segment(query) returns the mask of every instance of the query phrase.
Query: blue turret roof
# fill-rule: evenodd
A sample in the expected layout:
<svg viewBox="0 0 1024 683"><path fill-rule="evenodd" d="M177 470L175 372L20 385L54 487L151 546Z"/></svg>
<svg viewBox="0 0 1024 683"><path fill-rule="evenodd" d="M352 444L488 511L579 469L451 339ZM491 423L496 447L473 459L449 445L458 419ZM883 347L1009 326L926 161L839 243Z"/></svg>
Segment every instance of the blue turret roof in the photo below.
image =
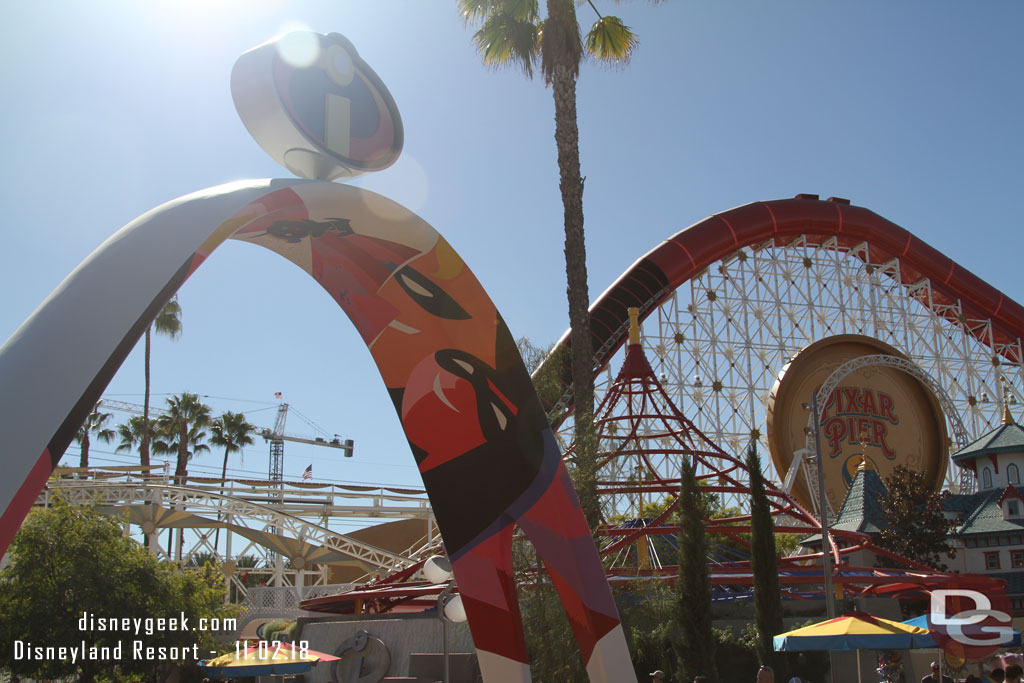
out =
<svg viewBox="0 0 1024 683"><path fill-rule="evenodd" d="M1024 428L1014 423L1002 424L1002 425L959 450L952 455L953 462L960 463L986 455L1013 452L1024 452Z"/></svg>
<svg viewBox="0 0 1024 683"><path fill-rule="evenodd" d="M833 529L871 534L878 534L889 525L884 518L879 501L887 495L888 491L878 473L874 470L866 469L857 473L848 491L842 507L835 522L831 525Z"/></svg>

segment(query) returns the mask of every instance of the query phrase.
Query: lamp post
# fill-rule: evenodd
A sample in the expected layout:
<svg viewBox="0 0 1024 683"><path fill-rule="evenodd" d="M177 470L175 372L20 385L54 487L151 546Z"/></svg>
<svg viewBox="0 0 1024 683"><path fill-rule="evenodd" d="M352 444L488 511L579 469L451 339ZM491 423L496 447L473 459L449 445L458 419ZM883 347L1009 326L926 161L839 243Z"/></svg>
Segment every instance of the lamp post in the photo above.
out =
<svg viewBox="0 0 1024 683"><path fill-rule="evenodd" d="M832 620L836 615L835 599L832 577L832 562L829 539L829 522L828 505L825 490L823 458L820 440L820 426L817 396L817 389L812 394L812 402L801 404L805 410L809 409L812 413L817 471L818 494L818 502L822 536L822 558L824 577L824 586L827 617ZM832 682L836 681L836 672L834 664L833 653L829 651L830 674ZM860 654L858 650L857 655L858 661L858 672L860 665Z"/></svg>
<svg viewBox="0 0 1024 683"><path fill-rule="evenodd" d="M439 595L437 603L437 613L442 626L443 656L443 683L450 683L449 642L449 634L448 630L449 622L445 614L446 604L455 583L449 582L443 591Z"/></svg>
<svg viewBox="0 0 1024 683"><path fill-rule="evenodd" d="M443 654L443 683L450 683L449 624L465 622L467 618L460 594L451 596L451 594L456 585L452 578L451 566L447 558L440 556L433 556L424 563L423 573L427 580L436 583L448 582L443 591L439 594L437 602L437 613L442 626Z"/></svg>
<svg viewBox="0 0 1024 683"><path fill-rule="evenodd" d="M805 410L810 410L812 413L817 471L818 497L818 503L822 533L822 557L824 577L824 586L827 615L829 619L835 618L835 611L834 591L832 577L832 560L830 552L828 506L825 490L824 471L820 439L820 427L817 397L817 391L814 391L811 402L802 404Z"/></svg>

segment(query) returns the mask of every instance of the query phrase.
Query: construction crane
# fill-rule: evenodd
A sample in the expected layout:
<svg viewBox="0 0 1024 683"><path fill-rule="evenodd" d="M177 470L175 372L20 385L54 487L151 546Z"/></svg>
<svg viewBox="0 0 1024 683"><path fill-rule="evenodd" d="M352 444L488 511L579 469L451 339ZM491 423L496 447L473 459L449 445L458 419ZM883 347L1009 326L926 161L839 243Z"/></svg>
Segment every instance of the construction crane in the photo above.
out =
<svg viewBox="0 0 1024 683"><path fill-rule="evenodd" d="M283 469L284 441L288 441L313 445L330 447L344 450L344 457L353 457L354 441L350 439L341 441L336 433L330 441L320 437L311 438L286 434L284 432L289 407L289 403L280 403L273 428L261 430L260 435L270 443L269 468L269 481L283 482Z"/></svg>
<svg viewBox="0 0 1024 683"><path fill-rule="evenodd" d="M336 433L330 440L320 437L308 437L284 433L289 404L283 402L279 405L273 429L264 428L259 430L258 434L270 443L269 472L269 480L276 482L283 482L283 467L284 441L288 441L335 448L344 450L344 457L353 457L354 443L352 439L341 440ZM104 398L98 403L103 407L111 410L141 415L144 409L142 405ZM166 411L150 406L151 415L164 415Z"/></svg>

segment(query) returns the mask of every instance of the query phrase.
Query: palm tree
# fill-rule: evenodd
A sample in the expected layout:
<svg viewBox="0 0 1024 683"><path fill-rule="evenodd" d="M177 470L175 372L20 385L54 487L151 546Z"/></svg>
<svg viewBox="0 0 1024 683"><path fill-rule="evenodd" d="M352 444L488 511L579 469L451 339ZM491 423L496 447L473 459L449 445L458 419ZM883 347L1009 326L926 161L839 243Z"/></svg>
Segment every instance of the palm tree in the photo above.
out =
<svg viewBox="0 0 1024 683"><path fill-rule="evenodd" d="M212 421L210 442L214 445L224 447L224 455L221 482L221 491L223 495L228 458L231 453L240 451L244 445L251 445L255 442L252 436L257 427L247 422L245 414L228 411ZM214 548L218 547L219 537L219 527L215 534Z"/></svg>
<svg viewBox="0 0 1024 683"><path fill-rule="evenodd" d="M110 443L115 434L113 430L104 426L111 417L110 413L100 412L100 404L98 401L75 435L75 439L81 447L80 468L87 468L91 435L106 443Z"/></svg>
<svg viewBox="0 0 1024 683"><path fill-rule="evenodd" d="M155 440L158 436L155 429L156 423L147 422L144 416L134 416L124 423L117 426L117 435L121 440L114 450L118 453L129 453L137 447L141 448L144 435L148 435L149 443L154 445L154 450L160 450L155 448ZM144 470L143 477L147 476L149 472Z"/></svg>
<svg viewBox="0 0 1024 683"><path fill-rule="evenodd" d="M456 0L466 23L481 23L473 39L486 64L496 66L518 66L528 78L538 63L546 85L551 85L555 108L555 138L564 216L565 247L576 446L576 485L581 504L592 529L600 522L600 510L596 493L596 436L593 423L593 356L589 320L589 294L587 282L583 207L582 203L584 180L581 176L576 105L576 82L585 53L604 61L625 62L637 44L636 36L618 17L600 15L591 0L586 0L598 17L583 41L576 17L574 0L546 0L546 18L540 18L538 0Z"/></svg>
<svg viewBox="0 0 1024 683"><path fill-rule="evenodd" d="M210 449L203 442L207 436L205 428L211 425L210 408L199 400L198 395L185 392L165 400L168 405L166 414L158 418L156 431L162 439L154 440L154 451L159 452L176 454L175 485L184 485L187 475L187 464L193 455Z"/></svg>
<svg viewBox="0 0 1024 683"><path fill-rule="evenodd" d="M146 424L150 424L149 416L150 394L150 367L151 345L151 330L155 330L159 334L163 334L173 340L180 336L182 328L181 317L181 308L175 295L162 309L151 326L146 328L144 350L144 366L145 382L143 420ZM150 446L152 430L143 430L140 445L140 461L143 466L148 466L150 462Z"/></svg>
<svg viewBox="0 0 1024 683"><path fill-rule="evenodd" d="M211 433L210 442L225 449L222 471L222 486L226 476L226 470L229 454L240 451L243 446L254 444L254 440L252 436L258 428L254 425L248 423L244 414L227 411L211 422Z"/></svg>

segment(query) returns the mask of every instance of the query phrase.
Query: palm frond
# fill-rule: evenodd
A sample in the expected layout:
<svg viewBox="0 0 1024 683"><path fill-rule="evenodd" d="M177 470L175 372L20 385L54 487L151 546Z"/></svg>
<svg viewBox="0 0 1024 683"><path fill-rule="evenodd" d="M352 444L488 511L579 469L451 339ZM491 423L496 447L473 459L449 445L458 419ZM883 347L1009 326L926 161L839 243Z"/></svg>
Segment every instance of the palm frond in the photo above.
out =
<svg viewBox="0 0 1024 683"><path fill-rule="evenodd" d="M457 5L459 12L463 19L467 24L475 24L485 18L491 11L494 4L492 0L457 0Z"/></svg>
<svg viewBox="0 0 1024 683"><path fill-rule="evenodd" d="M572 0L548 0L548 15L543 23L540 41L541 65L546 83L551 84L556 69L565 69L573 79L577 78L583 51L583 46Z"/></svg>
<svg viewBox="0 0 1024 683"><path fill-rule="evenodd" d="M620 18L613 16L605 16L598 19L587 34L585 44L588 53L601 61L626 63L640 42L630 28L624 24Z"/></svg>
<svg viewBox="0 0 1024 683"><path fill-rule="evenodd" d="M485 21L489 16L496 14L504 14L516 20L535 23L538 17L538 0L457 0L457 6L462 17L467 24L474 24Z"/></svg>
<svg viewBox="0 0 1024 683"><path fill-rule="evenodd" d="M495 67L518 65L527 77L532 77L533 67L537 59L537 26L533 22L517 19L510 15L500 12L489 15L474 36L474 43L481 54L484 62Z"/></svg>
<svg viewBox="0 0 1024 683"><path fill-rule="evenodd" d="M254 443L252 435L257 428L253 425L247 422L244 414L227 411L219 417L214 419L211 424L211 431L210 442L217 446L224 447L228 453L238 452L242 446L250 445Z"/></svg>
<svg viewBox="0 0 1024 683"><path fill-rule="evenodd" d="M166 335L172 340L177 338L181 334L182 328L181 315L182 309L175 296L163 307L154 321L154 328L157 333Z"/></svg>
<svg viewBox="0 0 1024 683"><path fill-rule="evenodd" d="M528 22L534 24L538 21L538 0L502 0L502 1L494 3L500 7L501 11L517 20Z"/></svg>

